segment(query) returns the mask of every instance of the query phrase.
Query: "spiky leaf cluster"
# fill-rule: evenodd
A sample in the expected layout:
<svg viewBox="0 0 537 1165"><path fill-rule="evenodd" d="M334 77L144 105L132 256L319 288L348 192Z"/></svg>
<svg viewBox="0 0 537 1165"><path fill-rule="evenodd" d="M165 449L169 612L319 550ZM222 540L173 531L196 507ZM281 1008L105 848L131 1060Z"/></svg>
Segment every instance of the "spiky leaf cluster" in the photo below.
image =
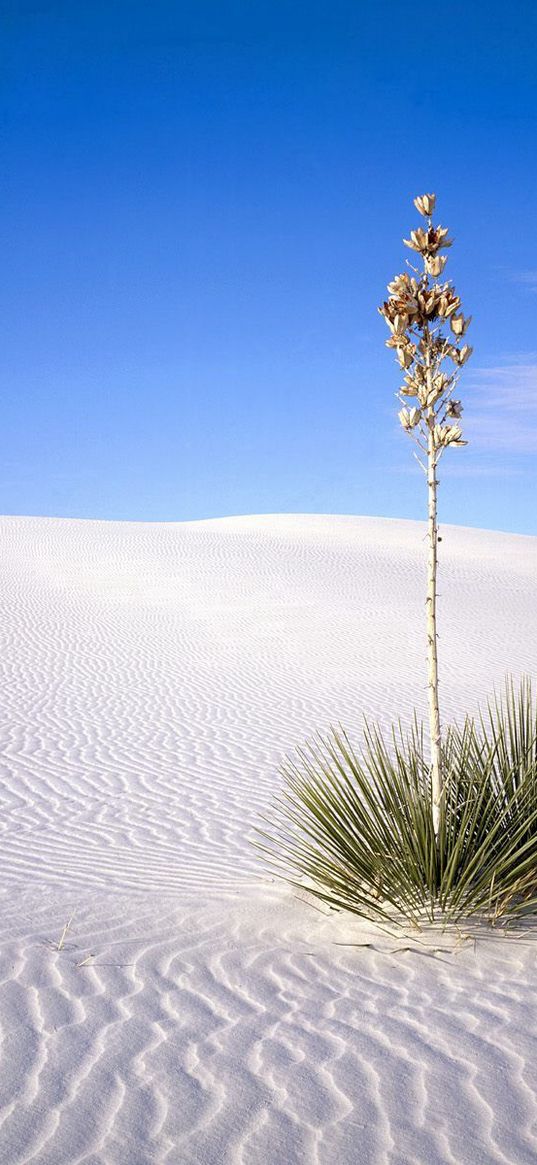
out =
<svg viewBox="0 0 537 1165"><path fill-rule="evenodd" d="M423 270L408 264L410 270L398 275L388 285L389 298L378 308L391 332L386 345L395 350L398 363L404 374L404 381L396 395L403 406L398 416L402 426L425 452L432 448L435 463L446 447L464 445L461 426L457 423L462 415L462 404L452 396L462 368L472 354L472 348L464 342L471 318L463 315L461 301L451 280L439 281L447 262L447 255L440 253L452 245L447 228L433 225L432 217L436 201L435 194L426 194L416 198L413 205L427 221L427 227L413 230L404 244L422 258Z"/></svg>
<svg viewBox="0 0 537 1165"><path fill-rule="evenodd" d="M407 737L398 725L387 742L377 726L365 726L363 748L356 753L343 730L332 731L328 738L319 737L284 763L285 786L269 817L269 828L261 831L259 846L273 872L328 904L380 922L416 926L428 921L447 924L474 917L505 925L537 910L537 707L529 679L523 679L518 692L509 680L503 697L495 697L477 721L467 716L462 725L448 728L443 747L445 778L438 834L435 833L429 783L429 765L422 727L415 723Z"/></svg>

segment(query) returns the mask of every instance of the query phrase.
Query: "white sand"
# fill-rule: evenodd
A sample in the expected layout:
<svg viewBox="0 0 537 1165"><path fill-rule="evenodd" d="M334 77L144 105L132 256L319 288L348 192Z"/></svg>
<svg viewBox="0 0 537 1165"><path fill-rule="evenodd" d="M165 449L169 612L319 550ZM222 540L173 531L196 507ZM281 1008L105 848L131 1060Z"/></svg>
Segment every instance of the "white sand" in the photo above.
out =
<svg viewBox="0 0 537 1165"><path fill-rule="evenodd" d="M424 707L423 525L410 522L323 516L264 516L178 524L144 524L33 518L2 519L2 810L0 816L0 1162L48 1165L330 1165L535 1163L537 1156L537 940L484 939L460 948L405 947L341 914L326 916L261 875L248 836L279 783L277 759L318 728L340 719L356 737L363 712L384 722ZM445 527L441 552L442 695L446 717L470 709L510 672L535 674L537 655L537 539ZM61 951L57 939L73 916Z"/></svg>

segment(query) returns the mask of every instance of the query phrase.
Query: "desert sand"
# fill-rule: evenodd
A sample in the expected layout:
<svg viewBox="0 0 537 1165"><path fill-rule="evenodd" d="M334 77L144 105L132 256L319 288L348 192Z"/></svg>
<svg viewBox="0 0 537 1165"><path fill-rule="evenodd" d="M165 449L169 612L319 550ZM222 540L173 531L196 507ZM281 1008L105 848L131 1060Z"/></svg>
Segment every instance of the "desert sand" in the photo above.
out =
<svg viewBox="0 0 537 1165"><path fill-rule="evenodd" d="M252 845L253 829L280 786L278 760L317 730L341 721L357 742L364 713L385 725L425 709L424 620L424 523L338 516L269 515L172 524L33 518L2 518L0 910L0 1162L4 1165L417 1165L534 1165L537 1155L537 934L393 938L342 913L326 913L265 873ZM537 538L444 526L440 558L441 695L445 720L475 709L507 673L535 675L537 656Z"/></svg>

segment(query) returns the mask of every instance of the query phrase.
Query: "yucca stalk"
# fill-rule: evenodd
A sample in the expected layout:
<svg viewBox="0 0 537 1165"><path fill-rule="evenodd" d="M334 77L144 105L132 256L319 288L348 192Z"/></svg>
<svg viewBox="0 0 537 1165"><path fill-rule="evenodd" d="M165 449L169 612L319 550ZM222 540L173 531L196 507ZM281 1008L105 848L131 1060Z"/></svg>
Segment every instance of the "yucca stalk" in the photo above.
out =
<svg viewBox="0 0 537 1165"><path fill-rule="evenodd" d="M396 394L403 406L398 415L403 428L412 438L423 455L415 454L426 476L428 496L428 533L427 594L426 599L427 635L428 699L431 757L430 778L434 832L437 839L440 831L443 784L442 738L439 695L437 615L438 527L438 462L447 447L466 445L459 422L463 405L452 397L462 369L473 349L462 342L471 320L460 312L461 301L451 281L438 282L448 259L439 253L452 245L447 228L433 225L432 217L436 201L435 194L426 194L414 199L414 205L427 222L427 227L415 230L403 243L422 258L422 271L408 263L410 271L399 275L388 285L389 297L378 309L385 319L391 333L387 346L395 349L398 363L405 373L404 382ZM451 361L451 371L445 372L445 361ZM441 329L449 323L451 331L448 335ZM417 403L409 407L409 399L414 398Z"/></svg>

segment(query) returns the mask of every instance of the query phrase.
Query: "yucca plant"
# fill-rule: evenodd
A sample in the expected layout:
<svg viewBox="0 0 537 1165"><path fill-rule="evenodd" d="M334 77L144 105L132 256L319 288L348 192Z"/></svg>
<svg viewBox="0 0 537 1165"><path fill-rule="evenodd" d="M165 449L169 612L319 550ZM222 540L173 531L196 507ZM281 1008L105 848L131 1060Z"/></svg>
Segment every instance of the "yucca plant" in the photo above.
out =
<svg viewBox="0 0 537 1165"><path fill-rule="evenodd" d="M428 193L413 200L418 212L428 221L403 242L422 260L422 270L411 265L388 285L389 298L379 308L391 332L388 343L405 375L399 391L401 425L417 444L417 457L427 481L429 550L427 572L428 736L416 720L407 734L399 725L387 742L378 728L365 725L363 746L358 756L342 728L301 748L283 764L284 788L259 844L270 865L280 875L330 904L379 921L419 924L424 920L450 922L476 915L491 921L511 920L537 907L537 712L529 680L523 680L518 691L510 680L502 697L494 697L476 721L468 717L442 734L439 701L437 614L438 526L437 514L438 464L446 449L465 445L460 424L462 403L453 397L461 371L473 350L463 341L471 321L462 314L460 299L451 281L439 282L448 259L442 252L452 244L446 228L432 224L436 195Z"/></svg>
<svg viewBox="0 0 537 1165"><path fill-rule="evenodd" d="M518 693L510 681L502 698L495 697L476 722L467 717L461 727L449 727L442 746L444 788L438 825L434 821L423 729L415 722L407 735L399 725L388 745L378 727L365 727L363 747L358 756L343 729L333 730L327 738L319 737L283 764L284 788L258 844L270 866L279 875L331 905L380 922L419 925L427 921L448 923L475 916L494 922L512 920L537 907L537 706L533 701L530 680L523 680Z"/></svg>

